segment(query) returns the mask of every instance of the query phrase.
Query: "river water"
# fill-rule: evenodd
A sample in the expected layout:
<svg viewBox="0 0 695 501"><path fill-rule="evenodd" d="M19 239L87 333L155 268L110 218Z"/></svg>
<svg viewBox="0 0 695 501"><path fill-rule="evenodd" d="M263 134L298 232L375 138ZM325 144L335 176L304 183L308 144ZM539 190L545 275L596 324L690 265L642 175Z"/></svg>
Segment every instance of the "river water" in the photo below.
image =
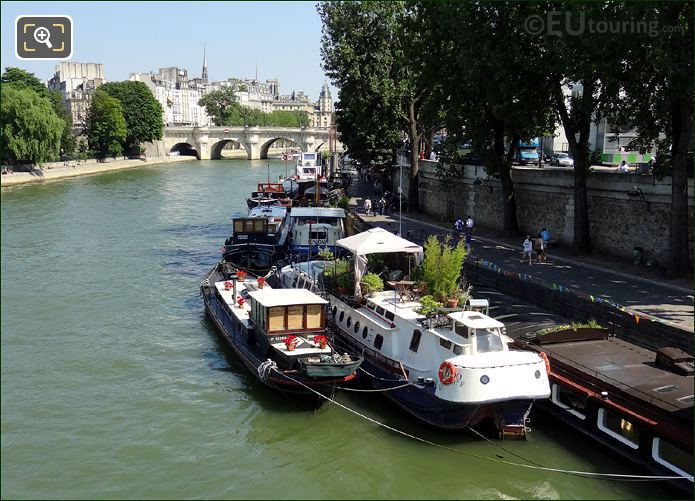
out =
<svg viewBox="0 0 695 501"><path fill-rule="evenodd" d="M339 392L337 400L355 411L399 429L460 451L453 452L401 436L332 404L317 409L296 403L261 386L236 360L207 319L197 288L205 272L215 263L233 215L244 211L245 197L267 174L267 161L223 160L186 162L2 189L2 290L1 497L6 498L428 498L651 499L671 496L662 484L596 480L509 465L501 461L532 462L556 468L607 473L637 473L541 415L534 414L528 441L487 442L475 437L431 431L404 417L380 395ZM285 162L270 160L270 180L285 172Z"/></svg>

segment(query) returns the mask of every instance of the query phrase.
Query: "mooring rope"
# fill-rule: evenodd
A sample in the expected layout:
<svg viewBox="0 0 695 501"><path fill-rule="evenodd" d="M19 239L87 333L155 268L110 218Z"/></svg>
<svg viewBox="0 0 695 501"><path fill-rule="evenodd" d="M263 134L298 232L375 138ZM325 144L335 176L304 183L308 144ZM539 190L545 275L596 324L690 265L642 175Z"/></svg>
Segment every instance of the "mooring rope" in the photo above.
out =
<svg viewBox="0 0 695 501"><path fill-rule="evenodd" d="M610 473L599 473L548 467L536 464L524 464L506 460L482 456L478 454L467 452L437 443L431 441L411 434L388 425L348 407L334 399L322 394L319 392L290 376L281 372L282 375L332 403L364 419L382 427L417 441L458 454L492 462L530 469L539 470L583 477L605 479L619 481L632 481L693 480L693 475L685 476L656 476ZM524 458L525 461L531 461Z"/></svg>

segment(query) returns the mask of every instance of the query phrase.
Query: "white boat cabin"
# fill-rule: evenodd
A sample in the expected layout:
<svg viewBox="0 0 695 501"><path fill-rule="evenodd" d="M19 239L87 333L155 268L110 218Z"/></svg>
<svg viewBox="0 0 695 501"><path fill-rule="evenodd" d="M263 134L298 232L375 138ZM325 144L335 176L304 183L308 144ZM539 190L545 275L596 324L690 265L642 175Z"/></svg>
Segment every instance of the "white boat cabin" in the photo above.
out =
<svg viewBox="0 0 695 501"><path fill-rule="evenodd" d="M315 253L326 247L334 252L337 241L345 236L345 210L338 208L310 207L294 207L290 213L290 251L297 253L305 253L310 252Z"/></svg>
<svg viewBox="0 0 695 501"><path fill-rule="evenodd" d="M296 171L296 180L300 182L314 181L318 178L321 178L323 174L319 159L320 152L302 152L297 160Z"/></svg>

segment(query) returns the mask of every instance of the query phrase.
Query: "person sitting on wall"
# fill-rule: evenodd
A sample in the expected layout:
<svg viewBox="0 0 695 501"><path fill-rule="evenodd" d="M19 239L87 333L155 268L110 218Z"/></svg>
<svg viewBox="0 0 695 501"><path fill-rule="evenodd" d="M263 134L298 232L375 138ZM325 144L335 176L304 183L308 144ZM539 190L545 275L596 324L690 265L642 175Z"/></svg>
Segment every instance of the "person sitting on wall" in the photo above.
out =
<svg viewBox="0 0 695 501"><path fill-rule="evenodd" d="M622 161L619 167L618 168L618 172L625 173L630 172L630 170L625 160L622 160Z"/></svg>

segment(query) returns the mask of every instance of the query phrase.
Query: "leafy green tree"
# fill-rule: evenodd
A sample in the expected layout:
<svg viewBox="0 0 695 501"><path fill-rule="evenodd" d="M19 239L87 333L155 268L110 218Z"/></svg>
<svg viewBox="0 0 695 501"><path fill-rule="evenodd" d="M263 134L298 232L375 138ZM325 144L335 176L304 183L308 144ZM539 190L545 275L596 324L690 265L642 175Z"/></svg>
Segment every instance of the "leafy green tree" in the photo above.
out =
<svg viewBox="0 0 695 501"><path fill-rule="evenodd" d="M18 88L27 88L31 89L41 96L44 97L48 97L49 93L48 89L34 74L16 67L6 67L4 72L0 78L0 83L14 86Z"/></svg>
<svg viewBox="0 0 695 501"><path fill-rule="evenodd" d="M325 1L317 7L323 24L321 52L324 70L339 89L336 117L341 139L361 163L384 169L389 167L403 130L411 142L411 160L409 206L416 210L418 206L418 164L421 139L432 126L424 117L437 117L436 113L427 113L432 81L427 73L427 58L429 38L423 22L421 5L416 2L341 2Z"/></svg>
<svg viewBox="0 0 695 501"><path fill-rule="evenodd" d="M608 107L607 114L611 122L636 127L638 137L627 147L645 152L657 149L658 153L655 175L665 175L670 170L672 188L670 220L669 257L666 276L673 277L684 276L692 273L688 234L688 208L687 185L688 170L694 167L688 163L687 154L693 138L693 4L689 2L674 2L662 3L650 2L630 5L630 13L635 22L661 30L657 33L644 31L630 36L633 46L623 52L623 63L620 67L620 92Z"/></svg>
<svg viewBox="0 0 695 501"><path fill-rule="evenodd" d="M58 117L62 119L65 123L61 139L60 149L68 156L72 155L76 147L76 139L72 127L72 117L61 101L60 93L57 91L52 92L37 78L33 74L19 68L13 67L6 67L5 71L0 79L1 84L12 86L19 89L30 89L36 92L40 96L49 98Z"/></svg>
<svg viewBox="0 0 695 501"><path fill-rule="evenodd" d="M132 81L125 81L121 82L111 82L103 85L99 88L120 102L127 127L127 132L123 144L125 150L132 154L139 154L141 143L152 142L162 138L164 126L162 108L160 104L144 82Z"/></svg>
<svg viewBox="0 0 695 501"><path fill-rule="evenodd" d="M232 125L230 121L238 121L240 117L237 114L239 109L233 105L238 104L234 90L230 87L225 87L221 89L207 93L199 100L198 104L206 109L206 113L212 118L214 125L218 126L227 125Z"/></svg>
<svg viewBox="0 0 695 501"><path fill-rule="evenodd" d="M121 104L118 100L112 97L99 87L94 93L86 120L86 130L90 148L96 152L98 157L115 156L120 155L123 150L122 145L127 135L127 125Z"/></svg>
<svg viewBox="0 0 695 501"><path fill-rule="evenodd" d="M426 22L431 24L432 42L432 74L441 84L433 87L436 98L445 106L446 126L448 135L439 167L439 174L449 186L453 185L450 180L462 174L458 165L462 162L460 145L471 140L475 151L485 160L487 172L499 177L502 185L504 214L503 227L506 234L516 236L518 232L515 192L511 172L511 166L515 149L520 140L529 140L543 135L553 128L555 115L552 110L550 89L543 78L533 78L544 70L537 56L538 40L524 30L524 19L537 11L522 3L465 3L453 2L424 4Z"/></svg>
<svg viewBox="0 0 695 501"><path fill-rule="evenodd" d="M12 85L1 85L1 102L0 123L2 127L2 134L0 140L0 149L3 161L24 164L40 164L51 160L59 154L60 140L65 124L56 114L49 99L40 95L30 88L18 88Z"/></svg>

